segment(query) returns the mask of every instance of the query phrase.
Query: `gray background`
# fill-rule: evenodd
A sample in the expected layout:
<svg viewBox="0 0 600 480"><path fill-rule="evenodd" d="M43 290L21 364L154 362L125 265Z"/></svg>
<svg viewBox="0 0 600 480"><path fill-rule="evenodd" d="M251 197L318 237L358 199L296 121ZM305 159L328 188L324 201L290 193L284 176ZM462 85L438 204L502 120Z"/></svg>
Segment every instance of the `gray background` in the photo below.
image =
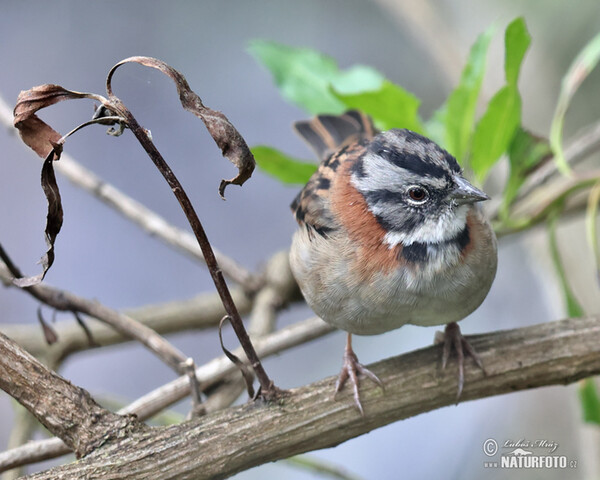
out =
<svg viewBox="0 0 600 480"><path fill-rule="evenodd" d="M221 1L130 2L2 2L0 13L0 95L13 106L19 91L41 83L56 83L70 89L103 93L105 74L114 63L130 55L154 55L179 69L208 106L223 111L251 144L271 144L303 159L311 156L289 126L307 114L281 99L267 74L245 50L251 38L273 39L291 45L312 47L334 56L343 68L358 63L371 65L424 100L421 113L426 119L448 94L452 85L412 31L374 1L342 0L266 1L225 0ZM559 442L559 453L581 460L578 470L569 472L570 478L587 478L599 445L591 443L594 432L582 425L575 387L554 387L461 404L394 424L336 447L311 454L343 466L363 478L507 478L501 471L483 469L482 441L491 437L499 441L540 438ZM250 268L258 268L274 251L287 248L295 226L287 208L299 188L282 186L259 171L243 188L229 187L227 203L217 196L219 179L232 177L233 168L223 159L199 120L180 108L172 83L158 72L132 65L121 68L113 83L114 89L145 127L151 129L156 144L185 185L215 246ZM156 241L60 177L66 222L56 244L57 259L46 280L50 283L117 308L186 298L214 288L205 269ZM534 41L521 74L525 123L539 133L547 133L562 75L579 49L600 29L600 16L597 1L439 1L429 2L455 42L456 51L463 59L476 36L495 20L498 28L489 57L490 71L483 88L488 97L502 84L502 31L513 17L524 14ZM544 260L544 236L532 239L509 238L501 244L498 277L485 304L460 325L466 334L523 326L559 318L564 314L551 269ZM0 132L3 155L0 173L0 240L23 271L37 273L36 262L44 248L42 233L45 217L45 201L39 185L40 161L4 128ZM187 223L171 193L129 132L117 139L105 135L99 127L86 129L69 140L65 149L94 172L184 229ZM173 378L173 373L140 346L125 345L72 356L61 370L65 377L97 394L128 401ZM280 387L294 387L337 373L345 336L340 332L264 362ZM355 350L365 364L432 343L435 328L408 327L376 337L356 337ZM566 125L567 134L598 117L598 72L589 78L575 98ZM0 289L0 323L36 323L36 302L13 289ZM220 353L216 332L173 335L171 340L200 364ZM63 103L41 114L63 133L91 116L92 106L88 101ZM259 467L235 477L245 479L286 476L297 480L314 477L280 462ZM11 401L0 392L0 449L5 446L12 423ZM282 316L282 324L311 315L305 307L294 307ZM580 284L590 283L589 274L573 260ZM564 478L564 472L549 471L542 478ZM517 472L536 479L539 472ZM580 228L572 237L582 237Z"/></svg>

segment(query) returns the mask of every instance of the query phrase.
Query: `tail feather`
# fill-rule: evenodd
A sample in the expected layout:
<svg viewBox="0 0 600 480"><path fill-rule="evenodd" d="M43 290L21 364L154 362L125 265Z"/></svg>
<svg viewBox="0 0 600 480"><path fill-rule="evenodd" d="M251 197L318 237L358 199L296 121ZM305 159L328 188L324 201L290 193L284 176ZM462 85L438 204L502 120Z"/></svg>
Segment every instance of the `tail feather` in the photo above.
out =
<svg viewBox="0 0 600 480"><path fill-rule="evenodd" d="M375 128L370 117L356 110L350 110L339 116L333 115L320 115L310 120L296 122L293 127L299 135L304 139L317 155L320 160L324 160L340 148L346 145L365 139L370 140L378 133Z"/></svg>

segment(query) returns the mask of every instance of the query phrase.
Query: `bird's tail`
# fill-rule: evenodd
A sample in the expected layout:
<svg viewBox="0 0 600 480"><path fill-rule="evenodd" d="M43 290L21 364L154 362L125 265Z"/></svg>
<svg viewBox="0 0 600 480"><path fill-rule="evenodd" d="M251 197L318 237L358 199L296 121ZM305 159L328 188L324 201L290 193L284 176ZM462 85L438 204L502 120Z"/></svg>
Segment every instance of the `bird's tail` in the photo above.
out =
<svg viewBox="0 0 600 480"><path fill-rule="evenodd" d="M320 160L324 160L340 148L346 145L362 140L371 140L378 132L375 128L371 119L369 116L356 110L350 110L341 115L320 115L310 120L301 121L294 123L294 129L311 148L317 155Z"/></svg>

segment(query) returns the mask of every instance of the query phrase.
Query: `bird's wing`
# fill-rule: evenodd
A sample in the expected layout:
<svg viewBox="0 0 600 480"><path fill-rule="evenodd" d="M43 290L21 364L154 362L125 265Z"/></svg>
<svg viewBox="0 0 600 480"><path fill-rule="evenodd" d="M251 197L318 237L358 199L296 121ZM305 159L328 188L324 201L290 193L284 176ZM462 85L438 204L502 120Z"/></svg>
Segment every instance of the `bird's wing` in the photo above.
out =
<svg viewBox="0 0 600 480"><path fill-rule="evenodd" d="M330 212L330 190L333 185L336 171L345 163L356 160L365 151L365 146L373 137L377 133L369 117L357 111L350 111L340 116L322 115L308 121L299 122L295 123L295 129L319 156L323 160L318 169L292 203L291 208L299 224L305 225L321 235L326 235L340 226Z"/></svg>

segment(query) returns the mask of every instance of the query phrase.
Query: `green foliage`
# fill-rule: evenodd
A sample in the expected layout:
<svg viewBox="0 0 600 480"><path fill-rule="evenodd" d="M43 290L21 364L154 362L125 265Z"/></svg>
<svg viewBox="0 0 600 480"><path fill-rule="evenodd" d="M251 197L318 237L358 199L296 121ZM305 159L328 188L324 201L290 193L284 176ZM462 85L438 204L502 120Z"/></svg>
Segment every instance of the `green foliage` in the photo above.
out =
<svg viewBox="0 0 600 480"><path fill-rule="evenodd" d="M598 282L600 283L600 244L597 233L598 229L599 206L600 202L600 180L598 180L594 186L589 196L588 207L586 213L586 228L588 244L589 244L595 261L596 273Z"/></svg>
<svg viewBox="0 0 600 480"><path fill-rule="evenodd" d="M470 166L479 182L483 182L490 169L508 148L520 123L521 111L521 100L517 88L507 85L497 92L491 100L485 113L477 124L473 137Z"/></svg>
<svg viewBox="0 0 600 480"><path fill-rule="evenodd" d="M600 34L591 40L576 58L563 80L562 87L551 130L550 142L529 132L521 123L522 100L518 87L520 71L531 41L524 18L517 18L506 27L504 38L505 55L504 62L505 84L498 90L488 103L481 118L476 119L476 109L485 72L487 52L494 33L494 26L489 28L477 38L470 51L458 85L429 119L422 120L419 114L420 101L416 96L390 81L374 69L357 65L341 71L334 59L313 50L280 45L273 42L256 41L251 44L250 51L270 72L282 95L311 114L339 114L349 109L358 109L371 116L379 129L407 128L430 137L455 156L468 173L472 173L478 183L483 184L494 166L504 156L508 157L509 173L503 195L497 227L504 230L528 228L540 218L511 218L513 204L528 176L547 159L554 156L561 171L568 172L562 151L561 139L564 116L571 98L581 83L600 60ZM259 154L259 167L287 183L304 183L313 168L278 151L261 147ZM564 194L564 198L587 184L581 184ZM562 201L562 197L552 200L553 207ZM547 218L549 209L543 211L543 218Z"/></svg>
<svg viewBox="0 0 600 480"><path fill-rule="evenodd" d="M588 378L580 382L579 387L579 395L583 411L583 418L585 422L600 425L600 399L599 399L595 382L593 378Z"/></svg>
<svg viewBox="0 0 600 480"><path fill-rule="evenodd" d="M355 66L345 71L339 70L336 61L330 57L310 49L304 48L296 48L278 44L274 42L254 40L249 47L250 53L270 71L283 97L301 107L311 114L340 114L346 110L344 103L337 99L330 86L334 85L338 91L347 94L379 89L383 81L383 76L373 69L365 66Z"/></svg>
<svg viewBox="0 0 600 480"><path fill-rule="evenodd" d="M556 236L556 228L559 215L561 208L556 208L549 218L548 225L550 250L553 263L558 276L559 282L562 290L568 316L572 318L578 317L582 317L584 313L583 309L576 298L569 284L560 253Z"/></svg>
<svg viewBox="0 0 600 480"><path fill-rule="evenodd" d="M562 144L562 133L565 115L569 106L571 99L581 84L589 74L596 66L600 58L600 34L597 34L584 48L577 56L562 80L560 93L553 119L550 131L550 141L554 154L557 167L563 174L570 175L570 168L565 159Z"/></svg>
<svg viewBox="0 0 600 480"><path fill-rule="evenodd" d="M600 61L600 34L593 38L574 60L563 80L548 140L530 133L521 123L522 100L517 86L523 61L531 42L524 18L517 18L507 26L504 38L505 55L504 62L505 83L489 101L480 119L476 120L476 111L486 67L487 52L494 33L493 25L480 35L472 46L458 85L430 118L423 121L419 115L420 100L373 69L361 65L341 71L332 58L308 49L289 47L259 40L251 45L250 51L270 72L283 97L312 114L339 114L349 109L358 109L371 116L379 129L406 128L426 135L448 150L479 183L483 183L496 163L504 156L508 157L509 174L504 189L497 228L515 231L529 227L542 220L547 220L551 255L563 294L569 317L581 317L584 312L569 284L556 239L556 228L559 215L568 197L584 189L591 189L586 218L588 241L592 248L600 280L600 247L597 234L598 208L600 201L600 181L596 178L582 178L547 201L541 210L528 217L513 218L511 209L529 175L552 156L560 172L571 174L562 150L562 134L564 119L572 97L584 80ZM274 149L262 146L253 148L259 167L286 183L305 183L317 166L293 159ZM589 379L580 384L580 395L585 421L600 424L600 401L595 384Z"/></svg>
<svg viewBox="0 0 600 480"><path fill-rule="evenodd" d="M536 136L520 127L519 127L515 133L509 148L509 160L510 170L509 177L504 190L501 214L503 219L508 220L509 207L516 197L528 174L544 161L552 157L552 152L548 141L542 137Z"/></svg>
<svg viewBox="0 0 600 480"><path fill-rule="evenodd" d="M486 54L495 28L490 27L487 31L480 35L471 49L467 63L463 70L459 85L450 95L446 103L443 116L445 125L445 148L456 157L460 163L464 164L473 130L473 126L478 97L486 66Z"/></svg>
<svg viewBox="0 0 600 480"><path fill-rule="evenodd" d="M486 111L476 126L474 131L470 166L479 181L483 182L490 169L508 149L521 122L521 99L517 84L522 61L531 41L523 19L519 17L507 27L505 35L505 69L506 85L499 90L490 101ZM519 158L513 161L519 162Z"/></svg>
<svg viewBox="0 0 600 480"><path fill-rule="evenodd" d="M292 184L305 184L317 168L317 164L303 162L302 160L295 159L274 148L266 146L254 146L251 150L259 167L268 174L278 179L283 183Z"/></svg>
<svg viewBox="0 0 600 480"><path fill-rule="evenodd" d="M510 23L505 32L505 71L506 83L510 85L517 85L519 75L523 59L531 42L531 38L528 32L524 19L521 16Z"/></svg>
<svg viewBox="0 0 600 480"><path fill-rule="evenodd" d="M371 116L374 120L377 126L383 130L387 130L391 128L406 128L421 134L425 132L418 115L420 100L415 96L388 80L384 81L379 89L351 94L340 93L338 87L334 85L334 95L345 104L346 109L358 109Z"/></svg>

